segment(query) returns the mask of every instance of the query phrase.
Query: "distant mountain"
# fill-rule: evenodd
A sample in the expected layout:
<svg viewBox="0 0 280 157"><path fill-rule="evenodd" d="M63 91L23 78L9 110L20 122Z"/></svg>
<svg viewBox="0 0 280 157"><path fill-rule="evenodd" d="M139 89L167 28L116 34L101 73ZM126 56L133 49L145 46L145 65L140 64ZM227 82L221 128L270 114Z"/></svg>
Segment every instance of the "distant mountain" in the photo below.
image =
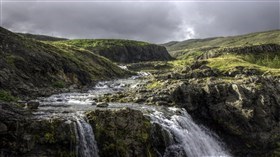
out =
<svg viewBox="0 0 280 157"><path fill-rule="evenodd" d="M172 56L178 58L183 58L191 53L198 52L205 52L211 50L215 50L227 48L247 47L266 44L280 44L280 30L274 30L272 31L260 32L247 34L243 35L226 37L218 37L202 39L192 39L179 42L171 42L175 44L166 43L162 45L167 48L167 49Z"/></svg>
<svg viewBox="0 0 280 157"><path fill-rule="evenodd" d="M122 63L132 63L146 61L167 61L172 59L165 47L145 42L129 40L111 39L94 39L96 40L88 39L82 39L78 40L70 40L54 42L56 44L64 44L81 48L85 49L105 57L111 60L112 61Z"/></svg>
<svg viewBox="0 0 280 157"><path fill-rule="evenodd" d="M55 37L43 35L32 34L26 33L15 33L17 34L28 38L35 39L41 41L58 41L67 40L69 39L63 38Z"/></svg>
<svg viewBox="0 0 280 157"><path fill-rule="evenodd" d="M110 79L125 76L128 72L121 69L106 58L100 56L88 51L79 49L65 45L52 45L31 39L14 33L0 27L0 90L5 93L10 92L14 95L26 95L30 96L34 95L47 94L57 88L67 87L71 85L82 86L91 84L99 80Z"/></svg>

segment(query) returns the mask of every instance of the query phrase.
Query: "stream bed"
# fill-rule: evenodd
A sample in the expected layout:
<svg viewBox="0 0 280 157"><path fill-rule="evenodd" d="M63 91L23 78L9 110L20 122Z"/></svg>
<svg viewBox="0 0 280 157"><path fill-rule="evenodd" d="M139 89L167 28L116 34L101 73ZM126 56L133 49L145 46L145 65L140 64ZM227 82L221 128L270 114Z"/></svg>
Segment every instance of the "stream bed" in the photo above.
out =
<svg viewBox="0 0 280 157"><path fill-rule="evenodd" d="M48 119L57 118L64 118L71 122L75 123L76 129L76 135L78 143L77 150L77 156L84 157L99 157L98 152L98 143L95 139L93 130L84 113L90 111L98 109L101 110L116 110L124 108L129 108L135 110L140 110L145 116L149 118L151 123L155 123L161 126L168 134L170 144L166 149L164 153L164 157L183 156L193 157L212 156L231 156L227 151L217 135L201 125L196 124L185 110L180 108L160 106L154 106L142 104L130 103L108 103L108 107L104 108L97 107L95 102L98 97L106 94L119 92L130 88L134 88L139 85L143 84L146 80L141 79L137 76L126 79L122 79L111 81L107 81L99 82L95 87L84 93L66 93L56 94L46 98L39 98L40 104L39 109L34 114L39 119L44 118Z"/></svg>

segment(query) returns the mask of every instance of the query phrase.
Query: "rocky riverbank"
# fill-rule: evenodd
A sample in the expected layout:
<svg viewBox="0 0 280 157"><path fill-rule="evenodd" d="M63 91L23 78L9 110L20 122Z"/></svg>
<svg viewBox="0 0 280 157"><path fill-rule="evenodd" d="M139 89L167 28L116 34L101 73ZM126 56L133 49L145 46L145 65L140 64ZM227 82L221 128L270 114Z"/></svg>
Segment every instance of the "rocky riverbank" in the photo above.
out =
<svg viewBox="0 0 280 157"><path fill-rule="evenodd" d="M183 107L193 116L196 121L209 127L219 134L231 149L233 154L237 156L277 156L279 153L279 146L280 136L278 136L280 129L279 117L280 113L280 101L279 97L280 93L279 78L268 76L258 76L239 77L205 77L189 79L179 79L161 80L162 77L152 78L144 85L139 86L135 89L121 93L114 94L101 97L100 100L105 101L135 102L153 105L158 105Z"/></svg>

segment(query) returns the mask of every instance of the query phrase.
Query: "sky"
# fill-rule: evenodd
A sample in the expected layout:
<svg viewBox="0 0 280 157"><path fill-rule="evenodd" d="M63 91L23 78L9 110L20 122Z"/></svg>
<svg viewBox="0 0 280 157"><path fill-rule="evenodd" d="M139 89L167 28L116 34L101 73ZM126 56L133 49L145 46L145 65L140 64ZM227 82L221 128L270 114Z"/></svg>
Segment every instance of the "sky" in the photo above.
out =
<svg viewBox="0 0 280 157"><path fill-rule="evenodd" d="M191 1L187 0L170 1L166 0L148 0L144 1L134 0L1 0L1 26L12 31L18 32L49 35L73 39L78 38L109 38L126 39L146 41L156 43L163 43L171 41L178 41L196 38L205 38L219 36L228 36L271 30L280 29L280 20L279 16L280 9L279 0L195 0Z"/></svg>

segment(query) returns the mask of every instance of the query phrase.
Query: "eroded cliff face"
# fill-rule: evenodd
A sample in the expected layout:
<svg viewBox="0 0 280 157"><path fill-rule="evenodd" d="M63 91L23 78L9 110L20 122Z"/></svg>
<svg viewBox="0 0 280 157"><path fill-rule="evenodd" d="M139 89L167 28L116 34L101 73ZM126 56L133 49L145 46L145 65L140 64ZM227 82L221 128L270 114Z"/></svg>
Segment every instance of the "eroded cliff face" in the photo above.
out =
<svg viewBox="0 0 280 157"><path fill-rule="evenodd" d="M147 61L167 61L172 59L165 47L163 46L158 45L150 43L139 41L130 40L114 39L79 39L75 40L71 40L55 42L53 43L58 44L62 44L80 48L88 50L96 54L98 54L105 57L114 62L123 63L131 63Z"/></svg>
<svg viewBox="0 0 280 157"><path fill-rule="evenodd" d="M128 101L153 105L174 106L185 108L192 117L199 123L205 125L220 135L230 149L232 154L236 156L277 156L280 152L280 145L279 147L280 138L279 134L280 130L280 94L279 77L263 76L231 77L225 78L207 77L182 80L162 80L161 76L157 79L153 78L152 81L148 81L146 85L140 86L136 89L125 92L130 94L119 93L99 98L103 101L117 101L124 102Z"/></svg>
<svg viewBox="0 0 280 157"><path fill-rule="evenodd" d="M122 63L133 63L147 61L167 61L172 59L165 47L151 44L150 45L140 46L127 45L123 46L115 46L109 49L96 51L99 55L103 56L111 60L112 61Z"/></svg>
<svg viewBox="0 0 280 157"><path fill-rule="evenodd" d="M23 109L15 104L1 103L0 106L0 113L0 151L1 157L22 156L26 157L47 156L54 156L67 157L76 156L76 142L75 127L74 123L69 123L69 121L65 119L58 118L46 119L38 119L33 116L30 112L30 110Z"/></svg>
<svg viewBox="0 0 280 157"><path fill-rule="evenodd" d="M194 84L190 82L180 84L173 94L176 99L175 100L180 106L186 108L191 115L197 120L213 129L221 135L237 156L275 156L279 155L279 146L280 136L279 138L280 125L279 120L280 116L280 101L279 97L280 93L279 79L251 77L239 82L227 82L215 83L215 81L207 82L202 81L200 84Z"/></svg>

